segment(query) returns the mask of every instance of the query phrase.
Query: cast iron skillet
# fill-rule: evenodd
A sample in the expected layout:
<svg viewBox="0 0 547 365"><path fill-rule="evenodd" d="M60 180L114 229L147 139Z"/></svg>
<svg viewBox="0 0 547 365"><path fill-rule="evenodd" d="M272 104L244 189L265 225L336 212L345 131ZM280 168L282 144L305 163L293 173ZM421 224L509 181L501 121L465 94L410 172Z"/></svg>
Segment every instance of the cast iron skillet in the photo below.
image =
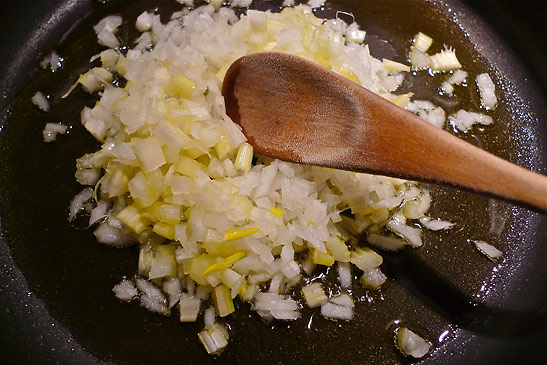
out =
<svg viewBox="0 0 547 365"><path fill-rule="evenodd" d="M132 23L139 13L159 6L166 11L173 9L173 1L110 1L105 5L89 0L33 1L2 4L0 34L4 35L1 47L0 155L0 353L5 363L156 363L172 361L211 362L195 336L202 324L179 324L177 319L158 316L136 306L117 302L110 290L123 276L135 273L137 250L115 250L98 245L82 220L71 226L66 219L68 202L80 188L73 178L75 158L98 147L82 130L77 114L83 105L92 105L94 99L77 90L66 101L58 102L59 97L89 65L89 57L99 52L91 26L107 13L118 12ZM228 363L258 361L269 363L411 363L394 349L391 337L397 322L410 327L433 343L435 348L423 363L541 362L546 354L547 268L547 217L521 208L450 189L431 186L436 199L431 214L459 223L450 233L428 234L423 248L385 256L384 271L391 277L379 293L354 289L360 300L354 322L334 323L321 318L316 311L304 310L301 322L265 324L244 305L226 321L231 327L230 347L216 361ZM457 1L334 1L317 15L333 17L335 10L351 10L366 31L373 55L403 61L409 40L418 30L435 37L434 51L444 43L454 46L469 73L489 72L501 87L498 95L503 102L495 112L495 126L475 131L464 138L532 170L547 173L545 83L537 86L534 75L545 75L544 71L529 73L492 29L470 8ZM504 259L494 264L476 252L467 239L484 239L503 249ZM51 144L41 143L41 131L46 121L70 123L70 133ZM53 48L66 58L63 68L55 74L37 70L38 59ZM54 107L49 114L39 112L28 100L37 89L52 95ZM478 108L478 96L473 87L457 90L465 108ZM424 89L416 96L428 98L453 112L454 107ZM275 8L281 1L261 1L257 8ZM132 35L127 26L118 33L127 45ZM537 59L528 59L528 66L543 66ZM429 78L410 79L405 87ZM495 218L491 225L490 212Z"/></svg>

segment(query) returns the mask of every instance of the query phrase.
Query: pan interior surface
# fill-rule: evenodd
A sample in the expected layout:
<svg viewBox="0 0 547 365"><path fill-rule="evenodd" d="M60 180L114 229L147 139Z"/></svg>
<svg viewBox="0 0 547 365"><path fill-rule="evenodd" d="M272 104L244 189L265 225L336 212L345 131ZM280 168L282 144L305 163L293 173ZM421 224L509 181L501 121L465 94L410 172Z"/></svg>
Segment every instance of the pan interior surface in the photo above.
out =
<svg viewBox="0 0 547 365"><path fill-rule="evenodd" d="M407 326L433 343L434 349L422 363L536 360L546 355L545 348L531 349L546 340L547 287L543 281L547 274L547 217L510 204L444 187L429 186L435 201L430 215L457 222L457 229L446 232L425 234L423 248L384 255L383 269L390 278L378 293L356 288L353 293L359 300L353 322L331 322L312 310L303 310L299 322L266 324L245 304L239 304L235 313L225 319L231 330L230 344L219 358L209 358L196 337L203 323L180 324L176 318L156 315L134 304L119 303L110 289L125 275L136 273L137 249L113 249L98 244L83 218L70 225L67 220L68 204L81 187L74 181L75 159L98 148L98 144L80 125L79 113L83 106L94 105L95 99L77 88L65 101L59 98L90 65L89 58L101 51L91 26L110 13L121 14L125 21L118 36L129 46L134 38L133 24L141 11L159 9L163 15L179 9L175 1L131 1L64 1L53 7L46 1L37 1L36 15L27 33L16 40L23 45L7 63L1 63L6 76L3 84L7 90L0 105L0 249L1 356L12 361L74 362L157 363L183 359L197 363L262 361L268 363L411 363L393 346L393 330L399 325ZM545 98L513 55L473 11L457 1L338 1L330 1L316 15L331 18L339 11L352 11L357 22L367 31L366 41L376 59L384 57L405 63L410 40L419 31L434 37L434 52L445 44L454 46L463 65L472 76L487 71L499 85L502 104L494 111L494 125L463 137L501 157L543 174L547 173L547 138ZM408 79L401 92L425 83L416 93L416 99L432 100L450 114L459 109L477 109L481 101L474 87L467 87L457 108L437 94L439 79L420 74ZM70 126L69 133L54 143L41 143L44 123L61 121ZM503 260L495 263L478 254L469 240L489 241L504 252ZM55 73L37 70L38 61L53 48L64 57L63 67ZM52 111L46 114L31 105L30 99L38 89L52 96ZM278 11L281 1L255 1L254 8ZM325 276L336 274L325 270Z"/></svg>

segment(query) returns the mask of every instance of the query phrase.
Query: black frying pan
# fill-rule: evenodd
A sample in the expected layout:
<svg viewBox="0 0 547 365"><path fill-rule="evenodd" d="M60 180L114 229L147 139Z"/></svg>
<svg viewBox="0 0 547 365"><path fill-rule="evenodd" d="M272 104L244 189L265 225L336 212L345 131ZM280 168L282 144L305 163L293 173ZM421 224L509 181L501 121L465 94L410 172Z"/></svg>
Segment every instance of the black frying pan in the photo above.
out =
<svg viewBox="0 0 547 365"><path fill-rule="evenodd" d="M78 90L46 115L31 105L30 98L37 89L58 98L89 65L89 57L99 51L91 26L107 13L118 12L132 22L141 11L159 6L172 11L174 1L109 1L105 6L91 0L35 1L2 3L0 17L1 51L0 149L0 354L5 363L163 363L171 361L198 363L212 362L195 336L203 324L179 324L176 318L161 317L136 306L117 302L110 290L123 276L136 272L136 250L115 250L98 245L82 219L72 226L66 220L68 203L80 187L73 180L75 158L98 147L79 125L78 111L85 105L93 105L93 98ZM395 319L417 331L436 346L423 363L542 363L547 353L547 264L547 216L452 189L430 186L436 199L431 214L458 222L458 228L450 233L427 234L425 247L385 256L384 271L391 277L378 294L356 289L355 294L361 299L354 322L333 323L320 317L316 311L303 310L303 319L295 323L264 324L244 305L226 321L232 328L229 348L216 361L231 363L258 361L269 363L410 363L393 347L392 334ZM472 74L488 71L501 86L502 103L495 113L496 124L466 139L523 166L545 174L547 170L547 138L545 96L545 9L541 2L518 2L475 1L472 5L487 16L525 61L526 67L474 9L457 1L339 1L335 1L318 15L332 17L336 10L351 10L365 30L374 56L404 60L409 39L419 30L434 37L437 49L444 43L454 46L464 65ZM494 264L476 252L466 239L488 240L505 251L503 262ZM56 144L41 144L41 130L48 121L62 121L71 125L70 136L61 136ZM37 69L38 60L52 48L67 58L62 69L54 75ZM469 87L469 94L463 95L464 107L475 108L479 96ZM280 1L255 1L260 9L276 7ZM128 43L132 36L127 26L118 33ZM435 101L436 96L425 90L417 96ZM496 229L490 231L490 212L495 212Z"/></svg>

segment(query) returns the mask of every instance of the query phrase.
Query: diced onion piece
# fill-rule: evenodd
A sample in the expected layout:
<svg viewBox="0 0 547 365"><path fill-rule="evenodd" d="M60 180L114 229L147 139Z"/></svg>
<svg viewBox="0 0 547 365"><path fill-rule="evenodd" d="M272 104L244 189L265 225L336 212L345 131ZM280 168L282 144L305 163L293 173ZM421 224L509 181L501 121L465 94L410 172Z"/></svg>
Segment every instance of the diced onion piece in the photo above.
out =
<svg viewBox="0 0 547 365"><path fill-rule="evenodd" d="M438 53L434 55L430 56L431 62L431 68L435 71L448 71L457 69L462 67L456 56L454 49L446 47L446 48L442 50Z"/></svg>
<svg viewBox="0 0 547 365"><path fill-rule="evenodd" d="M400 63L384 58L382 62L385 68L389 70L398 71L410 72L410 67L401 63Z"/></svg>
<svg viewBox="0 0 547 365"><path fill-rule="evenodd" d="M152 261L150 270L149 274L149 278L152 279L171 276L175 276L177 272L177 264L175 258L175 251L176 247L171 245L161 245L156 248L154 252L154 256Z"/></svg>
<svg viewBox="0 0 547 365"><path fill-rule="evenodd" d="M494 261L500 258L503 254L504 253L486 242L478 240L474 240L472 241L479 252L480 252L485 255L490 259Z"/></svg>
<svg viewBox="0 0 547 365"><path fill-rule="evenodd" d="M312 8L315 8L324 6L326 0L309 0L306 4Z"/></svg>
<svg viewBox="0 0 547 365"><path fill-rule="evenodd" d="M332 319L351 320L353 319L353 308L345 306L338 305L333 303L329 301L321 305L321 315L326 318Z"/></svg>
<svg viewBox="0 0 547 365"><path fill-rule="evenodd" d="M68 127L60 123L56 124L57 123L46 123L46 125L43 131L43 138L44 142L51 142L56 140L57 133L58 134L65 134L68 128ZM89 184L87 185L91 185L93 184Z"/></svg>
<svg viewBox="0 0 547 365"><path fill-rule="evenodd" d="M364 272L359 281L367 288L375 290L379 288L387 279L386 275L380 270L381 269L377 267L365 272Z"/></svg>
<svg viewBox="0 0 547 365"><path fill-rule="evenodd" d="M478 87L481 98L482 103L486 109L490 110L495 108L497 103L497 99L495 93L495 85L490 77L487 73L482 73L484 74L479 74L476 78L476 82Z"/></svg>
<svg viewBox="0 0 547 365"><path fill-rule="evenodd" d="M479 123L484 125L488 125L493 122L493 118L489 116L482 114L473 112L469 112L462 109L455 114L449 116L448 121L455 127L459 130L464 132L470 129L475 123Z"/></svg>
<svg viewBox="0 0 547 365"><path fill-rule="evenodd" d="M396 333L395 340L396 346L403 354L407 356L411 356L415 358L420 358L424 356L429 350L431 346L430 343L407 328L405 327L399 327Z"/></svg>
<svg viewBox="0 0 547 365"><path fill-rule="evenodd" d="M246 8L250 6L251 5L253 0L232 0L230 3L230 7L235 7Z"/></svg>
<svg viewBox="0 0 547 365"><path fill-rule="evenodd" d="M86 92L90 93L90 94L100 89L112 81L113 77L111 73L107 70L101 67L96 67L85 73L79 77L77 82L81 84Z"/></svg>
<svg viewBox="0 0 547 365"><path fill-rule="evenodd" d="M366 35L366 33L364 30L360 30L357 24L358 23L353 23L347 27L344 33L345 38L346 42L351 43L363 43L365 39Z"/></svg>
<svg viewBox="0 0 547 365"><path fill-rule="evenodd" d="M49 111L50 107L46 97L42 92L38 91L32 96L32 101L34 105L35 105L40 109L46 112Z"/></svg>
<svg viewBox="0 0 547 365"><path fill-rule="evenodd" d="M444 81L441 85L441 87L444 93L449 94L447 95L452 95L454 91L454 87L450 82L446 81Z"/></svg>
<svg viewBox="0 0 547 365"><path fill-rule="evenodd" d="M353 300L350 295L344 293L329 299L329 302L342 306L349 307L353 308L355 306Z"/></svg>
<svg viewBox="0 0 547 365"><path fill-rule="evenodd" d="M423 219L419 221L423 224L423 226L430 230L434 231L443 230L451 227L455 224L448 221L444 221L439 219Z"/></svg>
<svg viewBox="0 0 547 365"><path fill-rule="evenodd" d="M374 246L388 251L395 251L400 249L407 245L405 241L391 237L381 235L377 234L369 234L367 241Z"/></svg>
<svg viewBox="0 0 547 365"><path fill-rule="evenodd" d="M348 262L338 262L337 264L338 274L340 282L341 287L345 289L350 289L352 286L352 280L351 267Z"/></svg>
<svg viewBox="0 0 547 365"><path fill-rule="evenodd" d="M465 81L468 75L468 73L467 72L460 69L455 71L454 72L453 74L448 81L450 84L455 85L460 84Z"/></svg>
<svg viewBox="0 0 547 365"><path fill-rule="evenodd" d="M414 47L411 47L409 58L412 65L417 69L424 69L430 66L431 64L431 60L430 56Z"/></svg>
<svg viewBox="0 0 547 365"><path fill-rule="evenodd" d="M97 35L99 44L106 46L110 48L117 48L120 44L118 40L114 34L119 26L122 24L122 17L113 15L112 16L108 16L102 19L98 24L93 27Z"/></svg>
<svg viewBox="0 0 547 365"><path fill-rule="evenodd" d="M135 286L131 281L124 279L119 283L115 285L112 289L116 297L122 301L126 301L128 302L134 299L138 294L138 292Z"/></svg>
<svg viewBox="0 0 547 365"><path fill-rule="evenodd" d="M265 30L266 26L266 13L264 12L259 11L255 10L247 10L247 17L249 21L249 23L252 29L257 30Z"/></svg>
<svg viewBox="0 0 547 365"><path fill-rule="evenodd" d="M149 13L145 11L145 12L142 13L137 17L135 25L138 31L143 32L149 30L152 26L154 15L153 13Z"/></svg>
<svg viewBox="0 0 547 365"><path fill-rule="evenodd" d="M69 213L69 218L68 216L69 221L72 221L80 211L82 209L83 203L91 199L93 195L93 189L92 189L88 187L83 190L74 197L70 204Z"/></svg>
<svg viewBox="0 0 547 365"><path fill-rule="evenodd" d="M107 223L101 223L94 232L94 234L98 242L109 246L116 247L125 247L133 245L136 241L132 236L120 229L112 226Z"/></svg>
<svg viewBox="0 0 547 365"><path fill-rule="evenodd" d="M162 166L166 163L166 159L160 144L156 138L150 137L133 144L133 150L142 168L145 172L149 172L154 170Z"/></svg>
<svg viewBox="0 0 547 365"><path fill-rule="evenodd" d="M313 308L320 306L328 301L328 297L326 295L324 291L321 283L313 283L306 286L302 287L302 292L308 307Z"/></svg>
<svg viewBox="0 0 547 365"><path fill-rule="evenodd" d="M421 32L419 32L414 38L413 42L416 49L422 52L427 52L431 45L433 41L434 40L430 37Z"/></svg>

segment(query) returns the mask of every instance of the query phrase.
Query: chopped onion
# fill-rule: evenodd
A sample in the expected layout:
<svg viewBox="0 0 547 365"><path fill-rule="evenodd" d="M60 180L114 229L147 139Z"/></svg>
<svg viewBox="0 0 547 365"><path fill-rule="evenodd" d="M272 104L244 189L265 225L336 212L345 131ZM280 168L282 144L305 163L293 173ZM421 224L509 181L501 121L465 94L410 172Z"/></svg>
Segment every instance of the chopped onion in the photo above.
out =
<svg viewBox="0 0 547 365"><path fill-rule="evenodd" d="M38 91L33 95L32 100L33 104L37 106L40 109L46 112L49 111L49 107L50 107L46 97L42 92Z"/></svg>
<svg viewBox="0 0 547 365"><path fill-rule="evenodd" d="M395 339L396 346L403 354L407 356L411 356L415 358L420 358L424 356L430 350L431 344L418 335L412 331L405 327L401 327L397 329Z"/></svg>
<svg viewBox="0 0 547 365"><path fill-rule="evenodd" d="M497 99L495 93L495 86L490 76L486 73L482 73L484 74L479 74L476 78L476 82L478 87L481 98L482 103L487 110L494 109L497 103Z"/></svg>
<svg viewBox="0 0 547 365"><path fill-rule="evenodd" d="M117 48L120 44L118 40L114 34L117 29L122 23L122 19L120 16L116 16L108 16L102 19L98 24L93 27L97 35L99 44L106 46L110 48Z"/></svg>
<svg viewBox="0 0 547 365"><path fill-rule="evenodd" d="M46 123L46 125L43 131L43 138L44 142L51 142L56 140L56 138L57 134L65 134L68 128L68 127L60 123L56 124L57 123Z"/></svg>
<svg viewBox="0 0 547 365"><path fill-rule="evenodd" d="M494 261L500 258L503 254L504 253L486 242L478 240L472 240L472 241L479 252L480 252L485 255L490 259Z"/></svg>
<svg viewBox="0 0 547 365"><path fill-rule="evenodd" d="M83 190L74 197L70 204L69 213L69 218L68 216L69 221L72 221L81 210L83 206L84 203L92 198L93 194L93 189L89 188L86 188Z"/></svg>
<svg viewBox="0 0 547 365"><path fill-rule="evenodd" d="M114 286L113 291L115 293L116 297L122 301L128 301L126 302L133 300L138 294L138 292L135 286L131 281L125 279L121 281L121 282Z"/></svg>
<svg viewBox="0 0 547 365"><path fill-rule="evenodd" d="M327 318L332 319L353 320L353 308L346 306L338 305L333 303L329 301L321 305L321 315Z"/></svg>

